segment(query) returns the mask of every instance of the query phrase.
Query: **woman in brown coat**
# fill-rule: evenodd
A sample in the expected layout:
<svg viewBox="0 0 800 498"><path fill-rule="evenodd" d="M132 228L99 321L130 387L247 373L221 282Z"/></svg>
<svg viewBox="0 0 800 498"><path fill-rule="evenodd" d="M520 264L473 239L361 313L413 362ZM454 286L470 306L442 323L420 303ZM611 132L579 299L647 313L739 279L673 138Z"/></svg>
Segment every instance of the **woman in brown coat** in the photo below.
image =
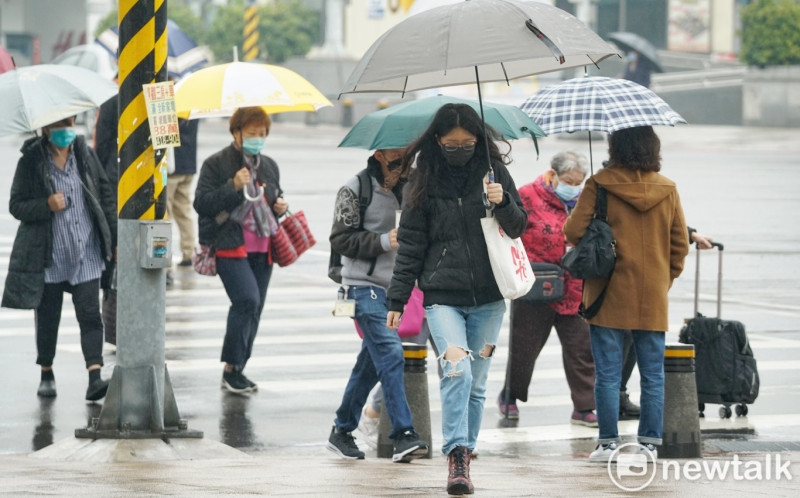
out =
<svg viewBox="0 0 800 498"><path fill-rule="evenodd" d="M660 141L650 126L616 131L609 136L609 165L588 180L575 208L563 227L568 243L577 244L585 233L593 215L598 184L606 188L608 220L616 240L616 267L610 279L603 304L598 313L589 320L591 340L596 372L595 397L599 427L598 445L589 460L605 462L616 455L620 439L617 426L624 334L632 331L641 380L641 411L638 434L640 452L650 459L655 459L655 446L662 443L665 332L668 327L668 291L674 279L680 275L688 248L688 232L675 183L660 174ZM582 293L584 306L590 306L606 286L606 279L587 279Z"/></svg>

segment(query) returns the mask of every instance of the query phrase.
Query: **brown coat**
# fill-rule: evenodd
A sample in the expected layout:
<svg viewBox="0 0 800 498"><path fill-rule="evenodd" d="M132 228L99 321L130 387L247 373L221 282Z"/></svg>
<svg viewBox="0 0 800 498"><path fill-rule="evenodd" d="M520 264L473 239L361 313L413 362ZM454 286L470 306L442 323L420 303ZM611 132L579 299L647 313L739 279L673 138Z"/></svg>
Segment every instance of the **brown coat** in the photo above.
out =
<svg viewBox="0 0 800 498"><path fill-rule="evenodd" d="M608 220L616 240L616 266L611 278L605 299L597 315L588 321L592 324L610 328L658 331L666 331L668 327L668 292L674 279L680 275L689 246L688 232L675 182L655 172L633 171L618 167L610 167L602 170L588 180L575 208L563 227L567 240L576 245L584 234L592 218L598 183L608 190L607 202ZM590 306L603 289L607 279L586 279L583 293L584 306Z"/></svg>

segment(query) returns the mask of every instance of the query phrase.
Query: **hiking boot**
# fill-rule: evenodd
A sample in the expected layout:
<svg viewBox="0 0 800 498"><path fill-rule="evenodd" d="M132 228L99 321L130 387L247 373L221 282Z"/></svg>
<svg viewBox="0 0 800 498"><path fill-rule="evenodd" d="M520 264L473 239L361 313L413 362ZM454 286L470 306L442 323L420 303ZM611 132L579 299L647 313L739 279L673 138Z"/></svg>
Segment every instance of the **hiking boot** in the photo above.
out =
<svg viewBox="0 0 800 498"><path fill-rule="evenodd" d="M98 377L90 382L86 394L86 400L91 401L96 401L102 399L106 395L109 383L109 382Z"/></svg>
<svg viewBox="0 0 800 498"><path fill-rule="evenodd" d="M505 417L507 412L507 418L510 420L519 420L519 411L514 398L509 398L509 402L507 406L505 403L504 396L504 392L501 392L497 399L499 410L501 415Z"/></svg>
<svg viewBox="0 0 800 498"><path fill-rule="evenodd" d="M55 397L57 394L56 389L55 380L41 380L40 384L37 391L37 395L41 397Z"/></svg>
<svg viewBox="0 0 800 498"><path fill-rule="evenodd" d="M611 442L604 444L598 444L595 450L589 455L589 462L608 463L609 461L616 462L619 453L617 450L618 446L616 442Z"/></svg>
<svg viewBox="0 0 800 498"><path fill-rule="evenodd" d="M221 383L221 387L233 393L242 394L253 390L248 382L239 371L235 370L229 372L223 371L223 375Z"/></svg>
<svg viewBox="0 0 800 498"><path fill-rule="evenodd" d="M377 445L379 426L379 418L372 418L368 416L363 411L359 422L358 429L362 434L367 445L372 449L377 449Z"/></svg>
<svg viewBox="0 0 800 498"><path fill-rule="evenodd" d="M452 495L474 494L474 487L469 476L470 466L470 457L467 448L463 446L456 446L448 455L448 464L449 470L447 484L447 493Z"/></svg>
<svg viewBox="0 0 800 498"><path fill-rule="evenodd" d="M657 459L658 454L656 446L650 443L643 443L639 443L638 453L645 456L648 463L655 463Z"/></svg>
<svg viewBox="0 0 800 498"><path fill-rule="evenodd" d="M627 391L620 391L619 418L619 420L631 420L638 419L640 414L640 407L632 402Z"/></svg>
<svg viewBox="0 0 800 498"><path fill-rule="evenodd" d="M428 444L424 441L420 440L416 432L412 430L407 430L402 434L394 438L394 446L392 460L394 462L400 462L407 463L414 459L427 456L428 452Z"/></svg>
<svg viewBox="0 0 800 498"><path fill-rule="evenodd" d="M348 432L340 432L333 426L326 448L341 457L347 459L365 459L365 454L358 447L352 434Z"/></svg>
<svg viewBox="0 0 800 498"><path fill-rule="evenodd" d="M570 422L572 424L595 428L598 427L598 421L597 417L592 410L580 411L574 410L571 417Z"/></svg>

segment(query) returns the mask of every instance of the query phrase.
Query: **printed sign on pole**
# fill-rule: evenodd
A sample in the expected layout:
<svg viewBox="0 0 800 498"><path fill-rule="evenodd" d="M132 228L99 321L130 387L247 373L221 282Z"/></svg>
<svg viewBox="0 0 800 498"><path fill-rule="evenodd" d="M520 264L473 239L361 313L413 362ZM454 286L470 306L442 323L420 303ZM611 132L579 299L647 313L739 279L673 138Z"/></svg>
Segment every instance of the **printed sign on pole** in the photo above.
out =
<svg viewBox="0 0 800 498"><path fill-rule="evenodd" d="M174 88L172 80L150 84L144 84L143 88L153 148L158 149L180 146L179 129L174 97Z"/></svg>

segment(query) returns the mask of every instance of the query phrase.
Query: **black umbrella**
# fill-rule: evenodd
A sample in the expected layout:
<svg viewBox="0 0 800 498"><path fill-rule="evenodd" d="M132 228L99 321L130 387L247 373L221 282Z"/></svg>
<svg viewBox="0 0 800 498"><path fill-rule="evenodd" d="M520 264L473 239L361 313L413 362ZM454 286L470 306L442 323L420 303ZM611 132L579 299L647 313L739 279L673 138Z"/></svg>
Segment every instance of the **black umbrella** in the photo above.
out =
<svg viewBox="0 0 800 498"><path fill-rule="evenodd" d="M655 72L663 72L659 56L655 47L649 41L637 34L630 32L616 32L608 34L608 39L615 43L618 47L627 52L635 51L650 62Z"/></svg>

